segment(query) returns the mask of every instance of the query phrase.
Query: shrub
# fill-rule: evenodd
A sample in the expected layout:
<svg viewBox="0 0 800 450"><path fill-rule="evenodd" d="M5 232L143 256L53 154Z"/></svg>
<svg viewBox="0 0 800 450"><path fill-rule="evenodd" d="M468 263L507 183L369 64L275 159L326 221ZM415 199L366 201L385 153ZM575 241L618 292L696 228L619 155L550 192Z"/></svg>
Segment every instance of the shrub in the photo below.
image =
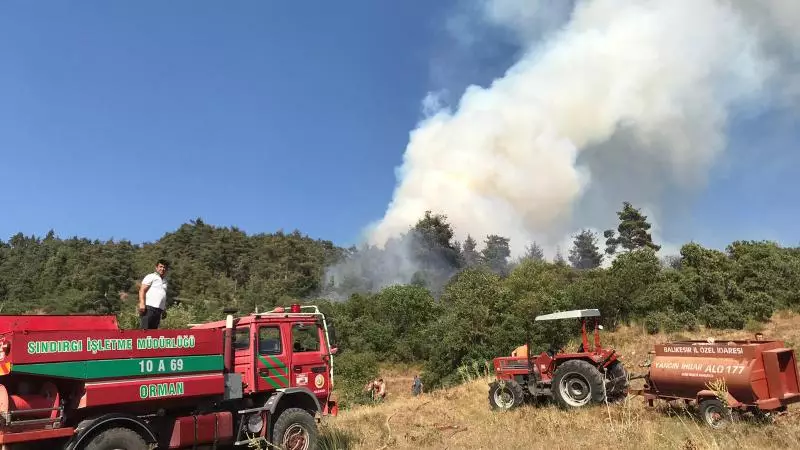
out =
<svg viewBox="0 0 800 450"><path fill-rule="evenodd" d="M357 404L363 404L369 402L369 395L363 392L363 387L370 381L378 377L378 366L376 356L370 352L358 353L345 351L339 356L334 356L334 383L340 405L344 408Z"/></svg>
<svg viewBox="0 0 800 450"><path fill-rule="evenodd" d="M705 304L698 310L698 317L707 327L719 329L729 328L734 329L743 329L745 324L745 317L742 310L738 305L726 301L716 305Z"/></svg>
<svg viewBox="0 0 800 450"><path fill-rule="evenodd" d="M749 293L746 295L743 307L745 315L757 321L764 322L768 321L771 317L774 311L775 305L775 301L770 296L763 292L759 292L755 293Z"/></svg>
<svg viewBox="0 0 800 450"><path fill-rule="evenodd" d="M691 331L695 331L699 328L699 324L697 318L693 313L688 311L683 312L679 313L675 316L675 320L679 325L681 330Z"/></svg>
<svg viewBox="0 0 800 450"><path fill-rule="evenodd" d="M655 334L659 332L661 328L661 324L663 319L663 312L652 312L647 314L644 320L644 325L646 330L648 334Z"/></svg>

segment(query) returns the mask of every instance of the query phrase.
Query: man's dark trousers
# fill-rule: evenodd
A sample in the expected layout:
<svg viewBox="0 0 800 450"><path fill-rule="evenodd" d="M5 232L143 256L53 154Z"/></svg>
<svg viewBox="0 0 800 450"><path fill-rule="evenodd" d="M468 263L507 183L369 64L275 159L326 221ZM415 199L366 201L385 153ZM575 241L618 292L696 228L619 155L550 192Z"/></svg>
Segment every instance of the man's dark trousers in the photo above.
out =
<svg viewBox="0 0 800 450"><path fill-rule="evenodd" d="M140 315L140 321L141 329L156 329L159 327L162 316L163 311L159 308L153 307L148 305L143 315Z"/></svg>

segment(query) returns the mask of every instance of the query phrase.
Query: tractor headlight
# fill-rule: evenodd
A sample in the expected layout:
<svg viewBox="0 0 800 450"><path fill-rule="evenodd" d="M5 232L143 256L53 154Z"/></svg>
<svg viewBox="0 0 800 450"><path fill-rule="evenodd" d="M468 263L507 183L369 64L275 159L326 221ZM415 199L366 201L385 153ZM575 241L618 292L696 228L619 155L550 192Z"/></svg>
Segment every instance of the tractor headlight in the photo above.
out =
<svg viewBox="0 0 800 450"><path fill-rule="evenodd" d="M247 417L247 427L248 431L255 434L260 433L263 427L264 423L261 413L253 413Z"/></svg>

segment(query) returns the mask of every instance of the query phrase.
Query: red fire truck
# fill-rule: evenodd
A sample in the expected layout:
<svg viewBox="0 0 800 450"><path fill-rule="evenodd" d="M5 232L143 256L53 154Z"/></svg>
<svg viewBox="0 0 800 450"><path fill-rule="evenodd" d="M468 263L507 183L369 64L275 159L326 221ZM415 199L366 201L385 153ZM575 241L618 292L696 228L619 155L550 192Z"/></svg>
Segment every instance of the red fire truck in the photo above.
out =
<svg viewBox="0 0 800 450"><path fill-rule="evenodd" d="M225 320L195 325L185 329L142 330L120 330L115 316L62 316L30 315L0 316L0 450L35 448L75 450L128 450L231 447L263 441L288 449L313 449L317 440L317 422L323 415L337 415L336 403L331 397L333 381L334 330L316 306L296 305L263 313L234 318L230 310Z"/></svg>

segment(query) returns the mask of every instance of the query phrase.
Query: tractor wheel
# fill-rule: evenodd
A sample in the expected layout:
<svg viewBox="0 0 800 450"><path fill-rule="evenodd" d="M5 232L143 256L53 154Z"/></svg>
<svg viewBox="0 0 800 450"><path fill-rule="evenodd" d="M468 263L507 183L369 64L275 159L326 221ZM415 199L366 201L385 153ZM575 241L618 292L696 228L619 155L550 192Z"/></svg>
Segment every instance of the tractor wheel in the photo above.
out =
<svg viewBox="0 0 800 450"><path fill-rule="evenodd" d="M134 431L127 428L110 428L94 436L83 449L87 450L145 450L149 448L141 435Z"/></svg>
<svg viewBox="0 0 800 450"><path fill-rule="evenodd" d="M606 375L606 393L608 401L611 402L623 400L627 395L627 391L629 382L627 373L622 362L616 361L607 368Z"/></svg>
<svg viewBox="0 0 800 450"><path fill-rule="evenodd" d="M281 449L290 450L305 450L316 449L318 437L318 432L314 418L305 410L298 408L288 408L279 415L274 425L273 436L272 443Z"/></svg>
<svg viewBox="0 0 800 450"><path fill-rule="evenodd" d="M510 410L522 405L524 401L524 392L522 386L514 380L502 380L490 383L489 398L489 402L492 409Z"/></svg>
<svg viewBox="0 0 800 450"><path fill-rule="evenodd" d="M556 369L551 386L552 393L560 407L566 409L582 407L591 403L602 403L604 399L603 384L603 376L599 370L591 364L582 360L571 360L563 363Z"/></svg>
<svg viewBox="0 0 800 450"><path fill-rule="evenodd" d="M715 429L721 429L727 426L730 422L732 418L731 410L725 406L721 401L715 398L709 398L700 401L699 408L700 416L707 425Z"/></svg>

